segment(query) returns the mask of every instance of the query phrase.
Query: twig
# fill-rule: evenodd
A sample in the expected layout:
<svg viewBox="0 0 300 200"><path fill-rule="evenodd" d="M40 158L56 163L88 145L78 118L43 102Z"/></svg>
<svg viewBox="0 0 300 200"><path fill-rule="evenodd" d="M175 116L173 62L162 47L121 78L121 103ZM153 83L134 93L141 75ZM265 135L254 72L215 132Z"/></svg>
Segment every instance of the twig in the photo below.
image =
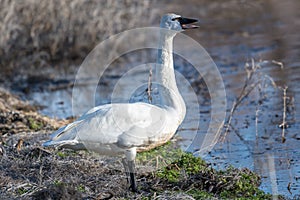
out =
<svg viewBox="0 0 300 200"><path fill-rule="evenodd" d="M149 73L148 82L147 92L148 98L149 103L152 103L152 98L151 94L152 86L152 66L150 65Z"/></svg>
<svg viewBox="0 0 300 200"><path fill-rule="evenodd" d="M268 61L270 60L261 60L258 62L263 64L266 63L272 63L277 65L280 66L281 69L285 68L284 67L284 66L283 62L278 61L274 60Z"/></svg>
<svg viewBox="0 0 300 200"><path fill-rule="evenodd" d="M232 106L228 119L224 126L225 127L225 131L223 137L222 135L221 141L224 142L227 135L231 126L231 124L234 113L238 107L247 96L255 89L257 85L261 84L261 80L259 80L255 82L253 81L253 77L256 72L261 66L260 64L266 63L270 63L270 62L280 66L282 70L284 67L283 63L274 60L270 61L265 61L255 62L254 59L251 59L251 65L248 63L245 64L245 69L247 73L247 77L244 84L242 89L239 95L233 103ZM264 74L263 78L265 79L269 79L272 83L273 87L278 88L275 82L270 76ZM259 110L257 107L256 114L256 136L258 135L258 131L257 127L258 121L258 114ZM260 76L262 76L261 73Z"/></svg>
<svg viewBox="0 0 300 200"><path fill-rule="evenodd" d="M282 142L283 144L286 140L285 135L285 130L288 126L286 119L287 106L286 101L288 99L287 95L287 91L288 87L286 85L283 89L283 117L282 122L279 126L281 129L282 127L282 132L281 139L282 137Z"/></svg>
<svg viewBox="0 0 300 200"><path fill-rule="evenodd" d="M272 84L272 85L274 88L278 88L277 84L276 83L273 78L268 75L264 75L265 78L269 79Z"/></svg>
<svg viewBox="0 0 300 200"><path fill-rule="evenodd" d="M284 67L283 63L275 60L270 61L275 64L280 66L282 70Z"/></svg>
<svg viewBox="0 0 300 200"><path fill-rule="evenodd" d="M291 188L291 184L293 183L289 182L287 188L288 192L292 195Z"/></svg>
<svg viewBox="0 0 300 200"><path fill-rule="evenodd" d="M247 90L246 91L248 83L247 80L239 96L236 101L235 100L231 109L229 117L225 125L226 127L224 135L221 140L223 142L224 142L227 135L228 134L231 123L234 113L235 112L237 108L240 104L253 90L260 82L261 81L259 81L254 84L253 83L251 88Z"/></svg>
<svg viewBox="0 0 300 200"><path fill-rule="evenodd" d="M42 185L43 175L43 160L40 166L39 173L39 187L43 186Z"/></svg>

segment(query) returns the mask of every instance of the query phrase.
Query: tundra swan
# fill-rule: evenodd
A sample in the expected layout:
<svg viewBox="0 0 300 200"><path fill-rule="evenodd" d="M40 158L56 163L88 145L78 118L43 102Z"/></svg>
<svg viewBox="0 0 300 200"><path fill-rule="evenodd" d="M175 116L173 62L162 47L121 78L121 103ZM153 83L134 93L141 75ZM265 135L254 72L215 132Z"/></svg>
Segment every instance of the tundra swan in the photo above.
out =
<svg viewBox="0 0 300 200"><path fill-rule="evenodd" d="M110 155L125 154L125 158L123 163L130 182L130 187L132 191L137 191L135 176L135 158L137 152L148 150L161 145L170 140L185 117L186 111L184 100L180 94L176 84L173 61L173 39L177 33L186 29L197 28L194 24L197 20L182 17L176 14L167 14L162 17L160 24L161 29L159 42L156 75L156 81L161 85L159 93L160 95L160 105L154 105L141 102L135 103L121 103L101 105L90 110L75 121L59 129L51 135L51 139L42 145L46 147L51 146L58 146L75 150L88 149L100 154Z"/></svg>

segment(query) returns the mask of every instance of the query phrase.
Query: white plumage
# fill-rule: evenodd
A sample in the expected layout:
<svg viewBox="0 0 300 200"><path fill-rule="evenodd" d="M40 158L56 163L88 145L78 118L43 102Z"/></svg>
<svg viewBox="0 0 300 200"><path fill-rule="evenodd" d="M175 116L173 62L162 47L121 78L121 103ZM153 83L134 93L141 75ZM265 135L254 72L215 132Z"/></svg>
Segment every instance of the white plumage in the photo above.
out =
<svg viewBox="0 0 300 200"><path fill-rule="evenodd" d="M192 24L198 20L184 18L175 14L167 14L162 17L160 26L162 30L160 34L158 57L156 69L156 80L161 85L159 93L161 101L160 105L153 105L145 103L130 103L108 104L95 107L90 110L75 121L59 129L51 135L51 139L43 144L43 146L59 146L76 150L87 149L102 154L110 155L125 154L127 162L124 165L125 169L129 170L131 189L136 192L136 185L134 175L134 161L137 151L141 151L148 150L161 145L170 140L183 120L185 115L186 109L184 102L178 90L176 83L173 62L173 39L177 32L189 28L197 28Z"/></svg>

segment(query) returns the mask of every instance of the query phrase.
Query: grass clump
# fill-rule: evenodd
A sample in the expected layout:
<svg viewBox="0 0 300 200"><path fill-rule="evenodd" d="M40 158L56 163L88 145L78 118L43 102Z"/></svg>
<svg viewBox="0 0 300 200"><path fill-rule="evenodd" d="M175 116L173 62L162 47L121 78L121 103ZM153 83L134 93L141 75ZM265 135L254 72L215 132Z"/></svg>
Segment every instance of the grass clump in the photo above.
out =
<svg viewBox="0 0 300 200"><path fill-rule="evenodd" d="M179 182L181 178L182 178L187 175L192 175L197 173L207 167L207 164L201 159L193 156L192 154L188 153L182 153L181 157L177 160L166 167L162 169L157 172L157 176L170 182Z"/></svg>
<svg viewBox="0 0 300 200"><path fill-rule="evenodd" d="M56 154L59 158L64 159L70 157L74 156L72 157L74 157L79 154L79 152L71 150L65 149L61 149L61 150L56 152Z"/></svg>
<svg viewBox="0 0 300 200"><path fill-rule="evenodd" d="M59 156L61 158L66 158L67 156L67 154L63 152L59 151L58 153L57 151L57 156Z"/></svg>
<svg viewBox="0 0 300 200"><path fill-rule="evenodd" d="M159 169L165 167L181 157L184 152L173 143L169 141L165 144L161 146L155 148L149 151L147 151L141 152L137 154L136 161L138 165L147 166L151 166L156 169Z"/></svg>
<svg viewBox="0 0 300 200"><path fill-rule="evenodd" d="M86 192L85 186L83 184L79 184L81 185L77 186L77 189L78 191L83 193Z"/></svg>
<svg viewBox="0 0 300 200"><path fill-rule="evenodd" d="M20 195L22 195L28 192L28 189L21 187L23 188L18 188L17 193Z"/></svg>
<svg viewBox="0 0 300 200"><path fill-rule="evenodd" d="M54 180L53 185L56 186L62 186L64 183L58 180Z"/></svg>
<svg viewBox="0 0 300 200"><path fill-rule="evenodd" d="M44 125L43 122L36 119L32 117L29 117L28 120L28 124L29 128L35 131L37 131L43 129Z"/></svg>
<svg viewBox="0 0 300 200"><path fill-rule="evenodd" d="M155 188L159 194L161 192L163 193L166 189L177 190L178 193L184 193L189 195L196 199L272 199L272 195L265 193L258 188L261 182L260 177L255 173L246 168L242 169L238 169L233 167L229 167L224 170L216 170L212 168L210 164L206 163L203 159L194 156L193 154L184 152L179 148L174 147L174 143L168 142L167 144L149 151L139 153L137 157L137 162L146 165L155 165L159 167L154 175L154 179L160 179L160 184Z"/></svg>
<svg viewBox="0 0 300 200"><path fill-rule="evenodd" d="M213 198L222 199L272 199L272 195L265 193L258 188L261 182L258 175L248 169L239 169L231 167L219 171L214 169L202 159L194 156L190 153L183 153L181 157L162 169L156 172L156 176L160 178L164 187L179 188L179 192L185 192L196 199L209 199Z"/></svg>
<svg viewBox="0 0 300 200"><path fill-rule="evenodd" d="M255 173L246 168L240 169L230 167L225 170L221 171L218 171L219 180L220 180L223 185L223 187L219 194L221 198L225 198L246 199L272 199L272 195L264 193L263 191L258 188L261 182L259 176Z"/></svg>
<svg viewBox="0 0 300 200"><path fill-rule="evenodd" d="M195 199L206 199L204 200L211 199L216 199L213 194L209 193L206 191L195 189L193 189L189 191L186 193L190 195Z"/></svg>

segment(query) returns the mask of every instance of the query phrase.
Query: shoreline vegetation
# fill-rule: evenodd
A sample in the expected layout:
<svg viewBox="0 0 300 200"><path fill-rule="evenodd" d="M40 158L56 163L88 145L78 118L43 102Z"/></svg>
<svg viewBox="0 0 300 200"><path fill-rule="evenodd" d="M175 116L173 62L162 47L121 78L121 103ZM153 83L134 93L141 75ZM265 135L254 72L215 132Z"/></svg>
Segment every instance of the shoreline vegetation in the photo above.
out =
<svg viewBox="0 0 300 200"><path fill-rule="evenodd" d="M266 194L258 188L260 184L260 177L248 169L238 169L231 167L220 171L216 170L209 164L200 158L195 157L191 154L183 152L174 146L174 142L170 142L163 146L150 151L140 153L137 158L138 169L137 177L140 193L135 194L129 191L126 185L126 179L122 170L121 163L119 158L102 157L85 151L76 152L68 150L47 149L41 148L41 142L49 137L48 133L69 122L68 120L57 120L42 116L37 112L36 108L23 101L1 88L0 93L0 128L1 132L0 155L1 164L0 169L0 196L4 199L86 199L187 199L273 199L272 195ZM280 195L277 199L284 199ZM171 157L171 160L165 159Z"/></svg>

